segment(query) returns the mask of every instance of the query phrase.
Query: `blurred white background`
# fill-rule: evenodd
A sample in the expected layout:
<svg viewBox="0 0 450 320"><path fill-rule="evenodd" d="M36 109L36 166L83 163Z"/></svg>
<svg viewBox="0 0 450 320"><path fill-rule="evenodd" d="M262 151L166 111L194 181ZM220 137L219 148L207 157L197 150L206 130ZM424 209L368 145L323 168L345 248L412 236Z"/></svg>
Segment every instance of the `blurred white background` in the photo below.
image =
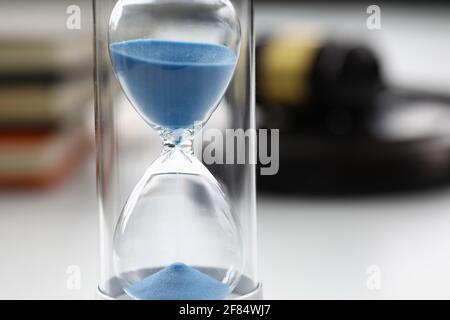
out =
<svg viewBox="0 0 450 320"><path fill-rule="evenodd" d="M398 196L368 197L355 199L290 197L283 198L259 194L258 205L259 259L259 277L264 286L264 294L266 299L331 299L450 298L450 189L444 189ZM0 299L95 299L98 270L98 228L95 183L95 157L92 147L77 171L64 181L49 189L32 191L4 190L0 191ZM444 13L416 11L407 12L393 8L383 8L383 29L375 36L365 29L365 6L335 9L321 6L305 11L293 6L260 5L256 9L256 31L305 23L332 29L334 24L345 25L340 36L345 36L345 29L361 29L361 37L373 37L381 56L388 56L388 80L394 84L405 84L446 92L450 83L449 42L441 43L442 52L433 51L433 43L445 41L450 33L448 18ZM2 19L23 14L30 18L21 20L38 25L50 15L56 25L65 23L67 4L75 1L53 1L44 6L28 4L19 8L16 2L9 2L9 10L17 10L14 15L1 4L0 23L14 23L15 19ZM380 269L380 288L372 290L366 284L375 275L366 272L371 265ZM84 32L90 33L90 6L82 1ZM69 288L74 275L72 265L80 268L80 288ZM328 16L329 25L321 24L323 16ZM93 133L93 120L91 116L91 136ZM411 50L405 55L404 50Z"/></svg>

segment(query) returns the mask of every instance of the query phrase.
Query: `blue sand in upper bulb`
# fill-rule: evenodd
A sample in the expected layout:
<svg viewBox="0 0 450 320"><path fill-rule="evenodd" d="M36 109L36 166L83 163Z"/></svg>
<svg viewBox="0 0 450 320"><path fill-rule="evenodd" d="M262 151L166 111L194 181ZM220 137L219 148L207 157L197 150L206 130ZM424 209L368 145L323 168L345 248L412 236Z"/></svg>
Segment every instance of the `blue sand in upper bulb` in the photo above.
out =
<svg viewBox="0 0 450 320"><path fill-rule="evenodd" d="M222 97L231 79L237 59L233 51L225 46L212 44L143 39L145 40L132 40L110 44L111 57L115 71L125 91L135 107L146 120L161 127L171 129L191 128L195 121L203 121L218 103Z"/></svg>
<svg viewBox="0 0 450 320"><path fill-rule="evenodd" d="M225 298L229 291L229 287L221 282L193 268L179 262L170 265L138 282L125 290L130 297L141 300L213 300Z"/></svg>

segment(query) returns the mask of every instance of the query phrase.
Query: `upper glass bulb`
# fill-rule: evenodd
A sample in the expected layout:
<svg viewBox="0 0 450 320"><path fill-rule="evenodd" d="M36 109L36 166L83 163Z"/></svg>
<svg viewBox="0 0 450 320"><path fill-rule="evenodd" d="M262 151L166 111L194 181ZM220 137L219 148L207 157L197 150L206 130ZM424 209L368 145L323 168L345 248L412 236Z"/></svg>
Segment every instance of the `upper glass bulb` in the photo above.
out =
<svg viewBox="0 0 450 320"><path fill-rule="evenodd" d="M207 121L219 103L232 77L238 58L240 39L240 25L234 8L229 0L122 0L117 3L111 15L109 33L110 53L117 76L125 93L140 115L152 126L158 130L172 132L192 128Z"/></svg>

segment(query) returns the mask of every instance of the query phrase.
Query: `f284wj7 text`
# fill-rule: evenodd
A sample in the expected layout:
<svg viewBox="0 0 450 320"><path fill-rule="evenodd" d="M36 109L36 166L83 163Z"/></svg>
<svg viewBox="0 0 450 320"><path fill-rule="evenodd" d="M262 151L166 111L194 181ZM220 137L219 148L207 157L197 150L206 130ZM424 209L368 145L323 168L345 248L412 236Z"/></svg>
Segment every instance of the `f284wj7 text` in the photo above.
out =
<svg viewBox="0 0 450 320"><path fill-rule="evenodd" d="M218 307L210 306L195 306L187 304L186 306L182 306L179 311L179 315L199 315L204 316L208 318L213 317L216 315L244 316L249 315L260 316L262 317L268 314L270 309L270 305L263 305L255 304L251 305L239 304L226 304L222 306Z"/></svg>
<svg viewBox="0 0 450 320"><path fill-rule="evenodd" d="M224 315L255 315L264 316L268 314L270 309L270 305L224 305L224 309L222 313Z"/></svg>

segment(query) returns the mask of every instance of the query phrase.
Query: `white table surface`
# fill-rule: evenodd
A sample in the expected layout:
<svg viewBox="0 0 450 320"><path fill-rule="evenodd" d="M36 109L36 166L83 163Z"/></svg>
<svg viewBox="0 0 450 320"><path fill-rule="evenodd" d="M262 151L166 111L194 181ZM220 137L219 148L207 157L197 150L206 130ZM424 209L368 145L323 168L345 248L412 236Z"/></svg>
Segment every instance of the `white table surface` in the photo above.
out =
<svg viewBox="0 0 450 320"><path fill-rule="evenodd" d="M264 283L265 297L270 299L345 298L450 298L450 189L401 197L383 197L354 200L286 199L271 197L261 197L258 203L259 259L259 278ZM97 281L98 259L97 217L93 160L89 158L80 174L74 176L65 184L51 190L32 193L1 193L0 198L0 298L67 299L94 298ZM366 270L369 265L377 265L381 270L381 290L369 290L366 286L367 277ZM67 283L69 276L66 272L70 265L79 266L81 271L81 288L77 290L68 290Z"/></svg>

